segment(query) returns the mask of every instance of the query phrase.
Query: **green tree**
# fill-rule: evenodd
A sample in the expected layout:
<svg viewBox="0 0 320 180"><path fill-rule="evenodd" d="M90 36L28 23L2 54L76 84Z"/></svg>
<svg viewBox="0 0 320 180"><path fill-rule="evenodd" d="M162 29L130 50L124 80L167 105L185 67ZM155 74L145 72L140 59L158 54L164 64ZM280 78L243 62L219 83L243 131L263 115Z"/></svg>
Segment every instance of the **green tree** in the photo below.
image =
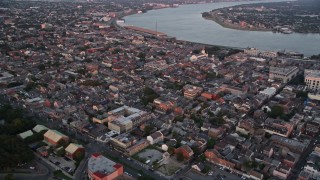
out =
<svg viewBox="0 0 320 180"><path fill-rule="evenodd" d="M220 125L224 123L224 119L220 116L216 117L211 117L209 120L210 123L214 125Z"/></svg>
<svg viewBox="0 0 320 180"><path fill-rule="evenodd" d="M38 64L38 69L41 71L45 70L45 68L46 68L44 64L40 64L39 66Z"/></svg>
<svg viewBox="0 0 320 180"><path fill-rule="evenodd" d="M191 52L194 54L199 54L201 51L198 49L196 49Z"/></svg>
<svg viewBox="0 0 320 180"><path fill-rule="evenodd" d="M97 80L96 80L87 80L83 82L82 85L87 86L99 86L103 84L99 81Z"/></svg>
<svg viewBox="0 0 320 180"><path fill-rule="evenodd" d="M254 168L258 167L258 163L254 161L246 161L244 164L245 167L250 168Z"/></svg>
<svg viewBox="0 0 320 180"><path fill-rule="evenodd" d="M146 136L150 135L151 131L155 128L154 127L153 125L146 125L144 129L145 135Z"/></svg>
<svg viewBox="0 0 320 180"><path fill-rule="evenodd" d="M201 172L205 174L209 172L211 169L212 168L208 165L205 165L203 170Z"/></svg>
<svg viewBox="0 0 320 180"><path fill-rule="evenodd" d="M87 71L85 70L87 69L81 68L76 71L78 74L85 75Z"/></svg>
<svg viewBox="0 0 320 180"><path fill-rule="evenodd" d="M182 122L184 118L182 117L184 116L176 116L174 119L175 122L180 121L178 122Z"/></svg>
<svg viewBox="0 0 320 180"><path fill-rule="evenodd" d="M143 175L144 176L140 176L136 179L139 180L153 180L155 179L149 176Z"/></svg>
<svg viewBox="0 0 320 180"><path fill-rule="evenodd" d="M66 148L68 146L68 142L64 141L65 140L60 140L58 143L57 147L62 147Z"/></svg>
<svg viewBox="0 0 320 180"><path fill-rule="evenodd" d="M203 162L207 161L206 160L206 158L204 154L202 154L199 156L199 160Z"/></svg>
<svg viewBox="0 0 320 180"><path fill-rule="evenodd" d="M77 161L82 161L84 157L85 153L82 151L77 151L74 155L74 160Z"/></svg>
<svg viewBox="0 0 320 180"><path fill-rule="evenodd" d="M8 174L4 176L4 180L15 180L14 176L12 175L14 174Z"/></svg>
<svg viewBox="0 0 320 180"><path fill-rule="evenodd" d="M170 154L174 154L174 148L172 147L168 147L168 151L166 151Z"/></svg>
<svg viewBox="0 0 320 180"><path fill-rule="evenodd" d="M195 156L197 156L201 154L200 149L199 150L198 146L194 146L191 148L193 151Z"/></svg>
<svg viewBox="0 0 320 180"><path fill-rule="evenodd" d="M265 138L268 139L272 136L270 133L266 132L265 134Z"/></svg>
<svg viewBox="0 0 320 180"><path fill-rule="evenodd" d="M166 52L162 51L160 51L157 53L159 56L163 56L166 55Z"/></svg>
<svg viewBox="0 0 320 180"><path fill-rule="evenodd" d="M211 138L210 138L207 143L207 148L209 149L213 149L216 142L215 139Z"/></svg>
<svg viewBox="0 0 320 180"><path fill-rule="evenodd" d="M145 61L146 57L146 53L141 52L138 54L138 58L142 61Z"/></svg>
<svg viewBox="0 0 320 180"><path fill-rule="evenodd" d="M263 170L265 166L266 165L262 163L260 164L259 165L259 169L262 170Z"/></svg>
<svg viewBox="0 0 320 180"><path fill-rule="evenodd" d="M59 156L64 156L65 154L65 149L62 147L55 153Z"/></svg>
<svg viewBox="0 0 320 180"><path fill-rule="evenodd" d="M74 155L74 160L76 161L75 165L76 163L76 167L78 167L83 159L84 159L85 153L82 151L77 151Z"/></svg>
<svg viewBox="0 0 320 180"><path fill-rule="evenodd" d="M308 98L308 92L301 91L297 91L299 92L296 92L296 97L299 98L305 99Z"/></svg>
<svg viewBox="0 0 320 180"><path fill-rule="evenodd" d="M275 105L271 107L271 112L268 113L268 116L274 118L276 118L282 115L283 115L284 110L282 106L276 105Z"/></svg>
<svg viewBox="0 0 320 180"><path fill-rule="evenodd" d="M36 86L37 85L33 82L29 82L29 84L28 82L25 88L23 89L28 92L35 88Z"/></svg>
<svg viewBox="0 0 320 180"><path fill-rule="evenodd" d="M38 133L34 133L33 135L28 137L25 139L23 140L27 143L32 143L43 140L43 136L46 131L47 130L42 130L42 131Z"/></svg>
<svg viewBox="0 0 320 180"><path fill-rule="evenodd" d="M143 104L146 105L149 103L153 102L154 100L155 99L159 97L159 95L152 89L148 87L145 87L143 93L144 93L142 97L141 98Z"/></svg>
<svg viewBox="0 0 320 180"><path fill-rule="evenodd" d="M15 136L5 135L1 134L3 135L0 135L0 169L12 168L18 166L16 165L21 164L29 162L34 159L34 155L31 149L22 141Z"/></svg>

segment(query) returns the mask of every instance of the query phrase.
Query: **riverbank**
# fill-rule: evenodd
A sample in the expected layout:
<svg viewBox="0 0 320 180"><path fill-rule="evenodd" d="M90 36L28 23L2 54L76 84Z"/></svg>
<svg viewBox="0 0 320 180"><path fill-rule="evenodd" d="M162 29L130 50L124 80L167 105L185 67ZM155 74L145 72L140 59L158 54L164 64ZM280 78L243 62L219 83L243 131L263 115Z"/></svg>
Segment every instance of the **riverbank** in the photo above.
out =
<svg viewBox="0 0 320 180"><path fill-rule="evenodd" d="M320 33L319 29L320 23L318 20L320 10L313 7L320 5L320 3L315 0L306 0L307 2L296 1L288 2L273 2L263 3L249 4L245 4L229 7L225 7L218 9L214 9L209 12L202 13L203 17L213 20L224 27L228 28L244 30L249 31L268 31L277 32L285 34L297 33L308 34L318 34Z"/></svg>
<svg viewBox="0 0 320 180"><path fill-rule="evenodd" d="M226 21L226 20L222 18L217 14L221 13L218 10L216 11L209 12L211 13L211 15L210 17L206 17L202 16L203 18L207 20L211 20L215 22L221 26L225 28L235 29L236 30L250 31L254 31L269 32L273 30L271 29L262 28L250 27L243 27L236 24L231 23L227 22Z"/></svg>
<svg viewBox="0 0 320 180"><path fill-rule="evenodd" d="M201 13L223 8L240 5L246 3L234 3L227 2L223 3L196 4L188 5L182 5L175 9L167 8L154 11L149 11L146 13L133 15L125 17L125 23L131 25L148 29L155 30L156 25L157 23L157 30L177 39L192 42L211 45L221 45L227 47L235 47L241 49L249 47L254 47L266 51L287 51L300 52L308 56L315 54L319 54L319 44L320 36L312 34L308 34L294 33L289 35L281 33L273 33L270 31L255 31L237 30L229 28L225 28L214 21L208 20L201 17ZM258 1L254 1L253 3L258 3Z"/></svg>

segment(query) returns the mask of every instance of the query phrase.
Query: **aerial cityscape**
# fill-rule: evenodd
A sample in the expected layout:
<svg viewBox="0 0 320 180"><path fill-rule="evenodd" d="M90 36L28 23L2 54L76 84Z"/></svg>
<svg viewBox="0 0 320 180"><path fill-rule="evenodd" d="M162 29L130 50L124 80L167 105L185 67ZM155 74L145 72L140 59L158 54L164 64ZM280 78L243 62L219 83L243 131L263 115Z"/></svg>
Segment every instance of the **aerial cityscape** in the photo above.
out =
<svg viewBox="0 0 320 180"><path fill-rule="evenodd" d="M300 0L296 1L276 0L247 1L235 0L146 0L142 1L120 0L116 1L102 0L41 0L37 1L19 0L2 0L0 7L0 179L9 180L67 180L71 179L80 180L212 180L270 179L281 180L320 180L320 0ZM301 51L283 44L281 51L270 43L262 48L255 47L246 39L238 46L231 46L215 38L223 38L230 33L250 33L249 37L260 43L266 42L267 38L258 38L260 33L274 39L282 37L302 40L296 42ZM201 34L201 28L194 20L204 23L207 34ZM200 37L211 37L214 43L204 43ZM165 23L171 15L171 26ZM157 15L165 12L167 16ZM193 37L191 41L184 36ZM274 44L281 43L279 38ZM192 28L184 29L191 24Z"/></svg>
<svg viewBox="0 0 320 180"><path fill-rule="evenodd" d="M320 33L320 23L319 18L320 8L320 1L313 0L309 0L309 4L304 1L280 2L257 4L249 4L215 10L211 12L204 12L202 16L209 19L212 19L223 26L238 29L262 31L272 31L285 33L290 34L294 32L303 33Z"/></svg>

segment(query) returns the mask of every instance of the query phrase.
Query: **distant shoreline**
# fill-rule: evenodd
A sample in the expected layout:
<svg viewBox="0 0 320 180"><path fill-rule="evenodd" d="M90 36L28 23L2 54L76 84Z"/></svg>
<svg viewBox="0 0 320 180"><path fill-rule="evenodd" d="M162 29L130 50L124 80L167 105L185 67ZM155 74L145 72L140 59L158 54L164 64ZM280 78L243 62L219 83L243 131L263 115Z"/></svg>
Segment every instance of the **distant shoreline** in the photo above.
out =
<svg viewBox="0 0 320 180"><path fill-rule="evenodd" d="M215 22L221 26L225 28L233 29L237 30L252 31L270 32L273 32L272 29L258 28L241 27L241 26L230 23L225 22L225 21L216 14L219 12L215 11L214 11L212 16L210 17L202 17L207 20L211 20Z"/></svg>
<svg viewBox="0 0 320 180"><path fill-rule="evenodd" d="M250 31L255 32L253 31L267 32L271 32L275 33L284 34L280 32L276 32L271 29L258 29L248 28L244 28L233 26L230 24L225 23L221 20L215 19L210 17L206 18L207 17L201 17L204 18L204 19L213 21L223 27L226 28L244 31ZM212 43L203 43L195 41L189 40L177 39L177 40L182 42L198 44L208 46L214 46L224 48L234 49L243 50L246 48L244 47L236 46L220 45ZM125 15L124 15L120 18L126 19L126 17L132 15L137 14L139 13L135 12L133 13ZM186 4L178 4L180 5L177 7L168 7L162 8L160 9L176 8L180 8L179 6L182 5L188 5ZM156 10L160 10L158 9L151 9L144 12L142 13L144 14L149 12L147 11ZM307 55L304 53L302 53L308 57L309 57L315 54L313 53ZM295 32L293 33L300 34L309 34L307 33L301 33ZM252 1L244 0L242 1L246 2L250 2ZM204 4L202 3L191 3L194 4ZM256 0L259 1L264 1L262 0ZM298 52L300 51L295 51ZM255 0L251 0L253 1ZM127 25L129 25L128 23ZM313 34L312 32L311 34Z"/></svg>

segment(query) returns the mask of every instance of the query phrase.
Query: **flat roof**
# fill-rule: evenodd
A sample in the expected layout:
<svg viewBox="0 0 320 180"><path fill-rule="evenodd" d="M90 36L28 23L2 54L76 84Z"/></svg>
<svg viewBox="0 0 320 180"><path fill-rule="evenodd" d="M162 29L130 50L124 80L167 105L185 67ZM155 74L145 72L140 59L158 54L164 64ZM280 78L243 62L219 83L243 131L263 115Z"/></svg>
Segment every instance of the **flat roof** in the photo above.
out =
<svg viewBox="0 0 320 180"><path fill-rule="evenodd" d="M88 170L92 172L93 173L98 173L104 175L108 175L114 172L119 168L123 166L122 165L113 161L98 153L94 153L89 159L88 164Z"/></svg>
<svg viewBox="0 0 320 180"><path fill-rule="evenodd" d="M320 70L317 70L305 69L304 74L306 78L320 78Z"/></svg>
<svg viewBox="0 0 320 180"><path fill-rule="evenodd" d="M64 137L69 137L65 135L58 131L54 130L49 130L43 135L46 137L50 138L52 141L57 142Z"/></svg>
<svg viewBox="0 0 320 180"><path fill-rule="evenodd" d="M33 132L30 130L27 131L19 134L18 135L19 137L23 139L27 138L28 137L33 135Z"/></svg>
<svg viewBox="0 0 320 180"><path fill-rule="evenodd" d="M280 67L276 67L272 66L270 68L270 72L274 73L283 74L288 74L297 69L298 69L297 67L293 66L289 66L284 68Z"/></svg>

